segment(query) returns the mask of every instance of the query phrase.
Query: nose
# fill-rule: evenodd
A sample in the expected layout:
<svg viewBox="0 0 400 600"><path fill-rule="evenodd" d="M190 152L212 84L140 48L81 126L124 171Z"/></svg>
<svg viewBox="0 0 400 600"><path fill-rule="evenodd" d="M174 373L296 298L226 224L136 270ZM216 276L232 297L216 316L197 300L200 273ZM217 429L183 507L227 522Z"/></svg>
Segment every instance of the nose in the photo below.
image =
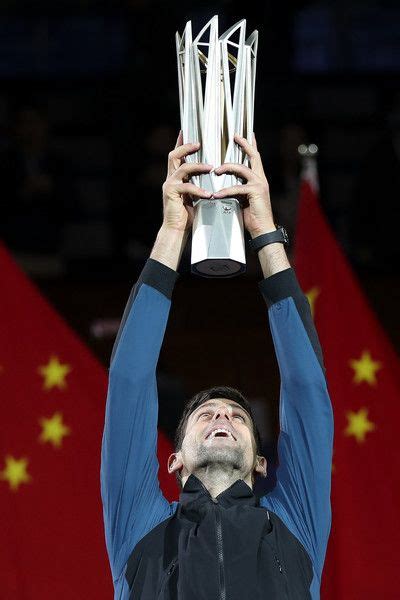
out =
<svg viewBox="0 0 400 600"><path fill-rule="evenodd" d="M215 421L221 418L227 418L229 422L231 419L231 415L230 415L228 407L222 406L221 406L217 408L216 407L213 420Z"/></svg>

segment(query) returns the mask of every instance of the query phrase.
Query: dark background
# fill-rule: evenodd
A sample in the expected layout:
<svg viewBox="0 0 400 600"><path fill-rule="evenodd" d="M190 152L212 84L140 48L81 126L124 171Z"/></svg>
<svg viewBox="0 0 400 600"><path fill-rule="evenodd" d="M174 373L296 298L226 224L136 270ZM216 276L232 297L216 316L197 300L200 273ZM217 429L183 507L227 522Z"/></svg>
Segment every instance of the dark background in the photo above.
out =
<svg viewBox="0 0 400 600"><path fill-rule="evenodd" d="M114 338L128 293L147 257L162 219L161 186L165 177L166 159L180 129L174 34L191 18L195 33L216 13L220 16L221 30L246 17L249 31L259 29L255 118L255 129L270 184L275 221L285 225L294 240L299 166L296 147L302 142L318 144L322 206L375 311L397 350L400 346L398 258L400 129L400 10L394 1L278 2L194 2L64 0L55 1L0 1L0 176L2 212L0 235L19 263L103 363L108 364ZM213 384L226 384L240 388L254 404L271 468L271 477L262 485L273 486L279 381L264 305L256 286L262 275L255 258L248 253L248 272L230 281L210 281L189 275L189 251L184 255L159 366L160 425L172 436L184 403L190 395Z"/></svg>

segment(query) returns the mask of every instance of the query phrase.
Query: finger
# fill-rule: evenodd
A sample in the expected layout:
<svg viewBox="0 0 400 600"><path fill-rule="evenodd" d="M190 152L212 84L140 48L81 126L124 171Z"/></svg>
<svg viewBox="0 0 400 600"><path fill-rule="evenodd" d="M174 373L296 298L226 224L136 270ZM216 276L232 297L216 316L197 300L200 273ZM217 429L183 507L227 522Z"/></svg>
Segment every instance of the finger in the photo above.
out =
<svg viewBox="0 0 400 600"><path fill-rule="evenodd" d="M251 190L250 186L246 185L238 185L236 186L232 186L213 193L214 198L218 198L233 197L240 195L248 195Z"/></svg>
<svg viewBox="0 0 400 600"><path fill-rule="evenodd" d="M178 169L184 157L197 152L200 147L200 143L195 143L182 144L169 153L168 158L168 175L171 175L177 169Z"/></svg>
<svg viewBox="0 0 400 600"><path fill-rule="evenodd" d="M196 197L201 198L210 198L213 193L203 189L191 183L182 183L175 186L174 185L174 189L180 194L189 194Z"/></svg>
<svg viewBox="0 0 400 600"><path fill-rule="evenodd" d="M239 144L249 157L250 159L256 157L257 151L248 141L247 139L235 133L234 138L235 142Z"/></svg>
<svg viewBox="0 0 400 600"><path fill-rule="evenodd" d="M180 130L178 136L175 147L175 149L182 145L183 143L183 132L184 131Z"/></svg>
<svg viewBox="0 0 400 600"><path fill-rule="evenodd" d="M225 173L231 173L241 177L249 181L255 179L255 174L250 168L240 164L234 163L224 163L213 171L218 175Z"/></svg>
<svg viewBox="0 0 400 600"><path fill-rule="evenodd" d="M208 173L213 169L212 165L201 163L183 163L173 174L172 180L181 181L186 177L193 175L193 174Z"/></svg>
<svg viewBox="0 0 400 600"><path fill-rule="evenodd" d="M235 133L234 139L249 157L252 170L260 176L265 176L263 167L261 157L256 147L250 144L246 139L242 137Z"/></svg>

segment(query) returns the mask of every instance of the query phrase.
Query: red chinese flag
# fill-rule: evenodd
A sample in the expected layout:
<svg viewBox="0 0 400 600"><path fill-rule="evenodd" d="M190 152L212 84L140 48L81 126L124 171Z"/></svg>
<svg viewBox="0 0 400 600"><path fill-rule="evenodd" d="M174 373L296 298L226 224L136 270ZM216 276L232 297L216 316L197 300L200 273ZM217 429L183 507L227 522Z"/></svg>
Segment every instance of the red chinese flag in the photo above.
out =
<svg viewBox="0 0 400 600"><path fill-rule="evenodd" d="M107 377L106 371L21 272L4 248L0 245L0 270L2 281L2 292L0 298L0 317L2 344L0 352L0 376L2 407L2 432L0 440L0 501L1 521L0 574L0 598L9 600L97 599L108 600L113 597L112 580L105 547L100 490L100 456L105 408ZM159 435L159 460L164 465L172 447L166 438ZM164 478L160 482L168 500L176 497L175 480Z"/></svg>
<svg viewBox="0 0 400 600"><path fill-rule="evenodd" d="M319 206L316 165L313 158L307 157L301 187L295 254L295 267L303 289L308 296L323 349L328 382L335 418L335 431L332 473L332 527L323 579L322 596L325 600L374 600L381 597L387 600L397 600L400 596L399 574L400 560L400 477L399 443L400 399L399 362L390 343L369 306L356 279Z"/></svg>

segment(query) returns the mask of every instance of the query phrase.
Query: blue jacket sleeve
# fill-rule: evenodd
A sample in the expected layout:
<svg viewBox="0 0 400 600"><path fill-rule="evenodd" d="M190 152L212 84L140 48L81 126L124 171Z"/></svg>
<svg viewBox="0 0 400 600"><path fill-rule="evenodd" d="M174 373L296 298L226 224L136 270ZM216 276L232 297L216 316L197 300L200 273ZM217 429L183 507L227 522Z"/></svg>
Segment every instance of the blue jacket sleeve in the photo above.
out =
<svg viewBox="0 0 400 600"><path fill-rule="evenodd" d="M312 318L308 301L300 289L293 269L287 269L262 281L260 287L269 308L269 320L281 378L280 405L280 433L278 443L279 466L277 472L277 484L273 491L262 498L262 504L277 514L304 546L312 561L315 573L320 581L331 524L330 494L333 436L333 413L325 378L322 353Z"/></svg>
<svg viewBox="0 0 400 600"><path fill-rule="evenodd" d="M149 258L129 299L112 353L101 457L101 485L106 541L114 583L121 579L127 559L138 541L150 530L170 515L171 507L161 492L158 479L157 440L158 404L156 375L156 367L170 309L172 289L178 275L175 271Z"/></svg>

